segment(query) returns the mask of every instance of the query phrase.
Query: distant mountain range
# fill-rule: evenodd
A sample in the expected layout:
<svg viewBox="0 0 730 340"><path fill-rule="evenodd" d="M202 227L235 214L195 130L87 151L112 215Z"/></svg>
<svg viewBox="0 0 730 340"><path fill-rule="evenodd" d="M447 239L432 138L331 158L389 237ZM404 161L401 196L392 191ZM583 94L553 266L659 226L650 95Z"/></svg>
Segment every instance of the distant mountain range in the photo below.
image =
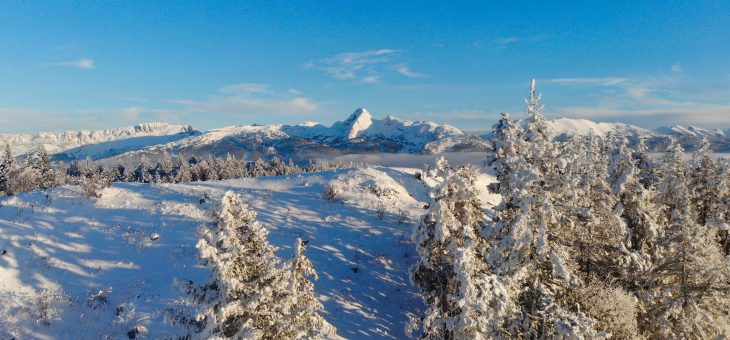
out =
<svg viewBox="0 0 730 340"><path fill-rule="evenodd" d="M0 134L0 145L9 144L15 155L21 156L35 151L42 146L57 160L67 161L89 157L96 160L103 159L110 162L124 162L145 156L154 159L166 152L191 156L223 156L228 153L251 159L263 156L280 155L286 158L304 159L315 156L360 153L393 153L430 154L465 151L484 152L490 148L490 134L480 136L467 134L452 126L423 121L408 121L389 116L383 119L374 119L366 109L362 108L352 113L348 118L328 126L309 122L297 125L251 125L233 126L201 132L187 126L162 123L146 123L130 127L93 131L71 131L62 133L10 134ZM730 130L709 130L693 127L686 128L681 126L666 127L650 130L626 124L616 123L598 123L587 120L562 118L547 122L559 139L577 135L587 135L591 132L603 136L610 133L624 135L634 143L643 138L652 149L661 150L671 137L675 138L689 150L693 150L706 135L713 143L713 149L717 152L730 152Z"/></svg>
<svg viewBox="0 0 730 340"><path fill-rule="evenodd" d="M0 145L10 144L12 152L17 156L35 152L42 146L58 160L82 159L88 157L95 159L105 158L140 149L153 145L165 143L201 134L190 126L175 125L164 123L143 123L135 126L93 131L82 130L78 131L70 131L59 133L41 132L33 134L0 134Z"/></svg>
<svg viewBox="0 0 730 340"><path fill-rule="evenodd" d="M650 130L622 123L597 123L589 120L560 118L548 122L559 138L563 138L575 135L587 135L592 131L598 135L604 136L610 133L626 136L633 144L637 143L639 139L643 139L649 148L655 151L662 151L668 143L670 138L675 138L688 151L693 151L700 143L705 136L712 142L712 149L716 152L730 152L730 129L724 130L719 129L709 130L696 127L685 127L678 125L670 127L660 127L654 130Z"/></svg>

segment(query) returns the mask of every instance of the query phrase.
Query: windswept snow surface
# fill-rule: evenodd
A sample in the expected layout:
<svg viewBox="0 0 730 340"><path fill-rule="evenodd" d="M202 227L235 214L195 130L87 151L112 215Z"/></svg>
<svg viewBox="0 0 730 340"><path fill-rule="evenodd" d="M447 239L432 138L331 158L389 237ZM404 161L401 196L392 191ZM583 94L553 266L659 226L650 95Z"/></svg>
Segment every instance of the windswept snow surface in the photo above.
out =
<svg viewBox="0 0 730 340"><path fill-rule="evenodd" d="M353 339L404 338L409 314L418 314L423 305L408 277L409 268L417 256L410 238L412 228L424 212L430 180L425 184L415 178L413 169L373 167L303 175L181 184L154 185L122 183L103 190L101 199L94 201L83 198L80 188L70 186L24 194L0 200L0 316L0 338L78 339L125 338L130 330L138 329L138 337L161 338L185 335L187 330L171 322L179 312L190 313L194 309L174 283L176 279L202 283L210 273L197 260L197 228L210 222L210 214L225 191L234 190L259 213L258 220L270 230L270 241L279 248L278 255L288 261L297 236L310 241L307 252L321 278L315 282L316 292L325 307L324 317L337 328L339 336ZM339 187L343 192L336 201L325 201L319 196L327 184ZM486 186L493 178L482 174L480 187L486 208L496 202L495 196L486 193ZM378 210L386 211L383 220L378 218Z"/></svg>

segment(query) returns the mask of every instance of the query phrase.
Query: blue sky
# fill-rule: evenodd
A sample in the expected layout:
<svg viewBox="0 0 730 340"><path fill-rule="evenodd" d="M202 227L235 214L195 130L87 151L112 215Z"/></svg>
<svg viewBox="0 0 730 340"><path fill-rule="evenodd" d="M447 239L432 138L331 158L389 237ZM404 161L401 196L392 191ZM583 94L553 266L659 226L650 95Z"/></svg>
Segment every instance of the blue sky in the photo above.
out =
<svg viewBox="0 0 730 340"><path fill-rule="evenodd" d="M470 130L488 130L503 110L520 116L530 79L536 77L549 117L587 118L598 121L623 122L649 127L675 124L730 128L730 1L558 1L512 2L348 1L286 2L282 1L210 2L160 1L130 2L0 1L0 133L107 128L149 121L182 123L205 129L237 124L318 122L333 123L363 105L377 118L393 115L408 120L432 120Z"/></svg>

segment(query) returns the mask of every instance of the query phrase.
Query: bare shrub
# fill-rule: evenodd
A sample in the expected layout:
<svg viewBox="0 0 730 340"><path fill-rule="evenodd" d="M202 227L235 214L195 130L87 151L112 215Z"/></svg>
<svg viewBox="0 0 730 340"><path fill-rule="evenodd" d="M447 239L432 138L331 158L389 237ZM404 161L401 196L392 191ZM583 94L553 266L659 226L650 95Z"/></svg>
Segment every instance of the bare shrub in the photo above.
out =
<svg viewBox="0 0 730 340"><path fill-rule="evenodd" d="M109 301L108 300L108 296L112 291L112 287L102 289L97 290L99 291L94 291L89 294L84 305L88 308L93 309L98 309L103 307L107 305Z"/></svg>
<svg viewBox="0 0 730 340"><path fill-rule="evenodd" d="M101 191L106 187L106 183L102 181L97 178L93 178L84 179L82 183L82 190L85 197L89 199L97 199L102 197Z"/></svg>
<svg viewBox="0 0 730 340"><path fill-rule="evenodd" d="M638 333L637 318L637 305L636 298L629 293L625 291L620 287L612 286L594 278L588 281L586 285L576 290L576 297L581 306L582 310L591 317L598 321L597 329L610 333L612 338L621 339L627 339L632 338Z"/></svg>
<svg viewBox="0 0 730 340"><path fill-rule="evenodd" d="M381 202L379 202L376 206L376 212L378 219L383 220L385 216L387 211L387 207L385 203Z"/></svg>
<svg viewBox="0 0 730 340"><path fill-rule="evenodd" d="M326 186L325 184L324 190L321 195L321 198L325 200L331 201L335 201L339 200L339 196L341 195L342 191L340 188L335 185L331 184L327 184Z"/></svg>
<svg viewBox="0 0 730 340"><path fill-rule="evenodd" d="M392 198L397 196L399 192L395 189L391 187L375 184L373 185L368 186L367 191L375 195L380 198Z"/></svg>

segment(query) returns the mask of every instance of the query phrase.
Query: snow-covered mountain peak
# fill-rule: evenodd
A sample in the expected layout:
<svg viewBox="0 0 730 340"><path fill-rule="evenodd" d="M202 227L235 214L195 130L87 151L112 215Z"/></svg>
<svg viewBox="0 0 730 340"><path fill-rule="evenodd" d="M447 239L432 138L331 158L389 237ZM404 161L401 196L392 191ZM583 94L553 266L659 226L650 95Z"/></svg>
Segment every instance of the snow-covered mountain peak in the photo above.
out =
<svg viewBox="0 0 730 340"><path fill-rule="evenodd" d="M364 108L359 108L352 113L345 121L341 122L341 126L346 129L348 139L353 139L357 138L360 132L367 129L371 126L373 122L373 118L369 111Z"/></svg>

